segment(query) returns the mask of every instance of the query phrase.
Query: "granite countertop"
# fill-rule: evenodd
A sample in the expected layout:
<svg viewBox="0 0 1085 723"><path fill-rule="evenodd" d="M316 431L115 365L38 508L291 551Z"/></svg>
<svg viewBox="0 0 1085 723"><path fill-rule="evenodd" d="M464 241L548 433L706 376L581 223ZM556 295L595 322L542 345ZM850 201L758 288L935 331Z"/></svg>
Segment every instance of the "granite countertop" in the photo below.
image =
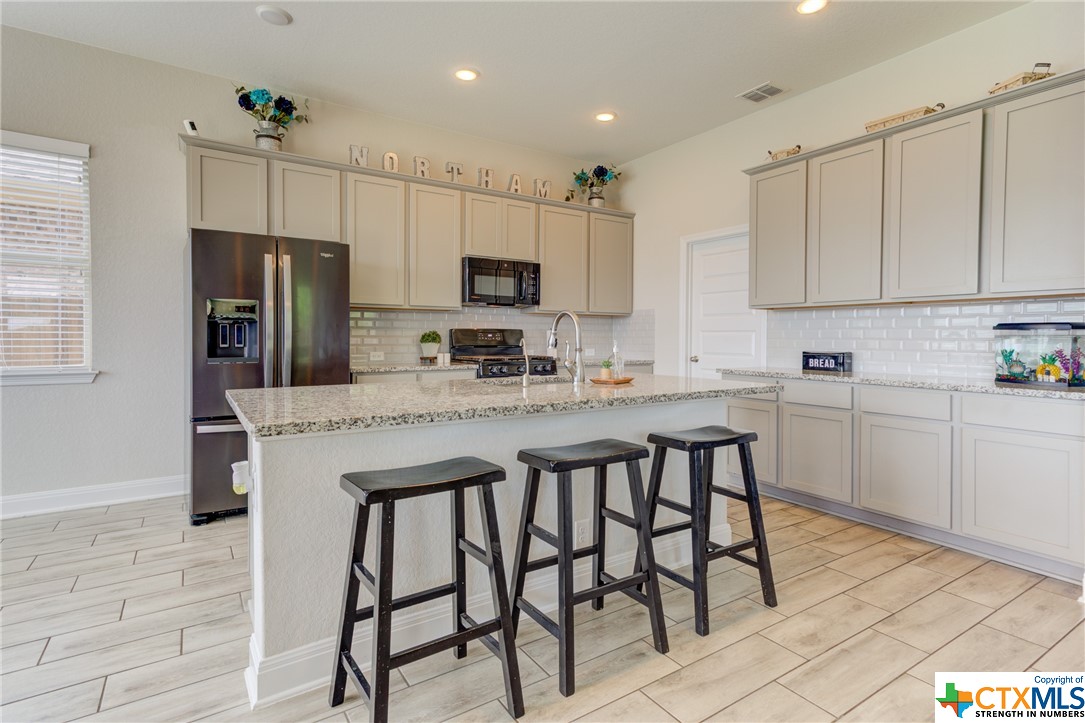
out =
<svg viewBox="0 0 1085 723"><path fill-rule="evenodd" d="M382 373L409 372L438 371L447 371L462 370L471 366L455 364L448 366L424 365L407 363L389 364L375 364L352 366L350 370L351 374ZM628 359L624 362L626 366L650 366L655 364L654 360L636 359ZM585 359L584 364L588 366L598 366L604 359Z"/></svg>
<svg viewBox="0 0 1085 723"><path fill-rule="evenodd" d="M717 368L717 372L729 376L763 377L769 379L800 379L807 381L856 384L946 391L980 393L1024 397L1085 401L1085 393L1078 391L1048 390L1031 387L1001 387L989 380L963 380L959 378L943 378L932 376L919 376L861 373L855 373L850 376L841 376L829 374L804 374L800 369L770 368Z"/></svg>
<svg viewBox="0 0 1085 723"><path fill-rule="evenodd" d="M520 416L748 395L779 390L780 386L749 382L643 375L636 376L631 384L618 386L595 385L588 382L576 389L570 382L533 383L528 388L502 380L460 380L436 379L405 383L362 383L349 385L233 390L227 391L227 399L248 433L259 439L302 434L336 432L426 424L438 422Z"/></svg>

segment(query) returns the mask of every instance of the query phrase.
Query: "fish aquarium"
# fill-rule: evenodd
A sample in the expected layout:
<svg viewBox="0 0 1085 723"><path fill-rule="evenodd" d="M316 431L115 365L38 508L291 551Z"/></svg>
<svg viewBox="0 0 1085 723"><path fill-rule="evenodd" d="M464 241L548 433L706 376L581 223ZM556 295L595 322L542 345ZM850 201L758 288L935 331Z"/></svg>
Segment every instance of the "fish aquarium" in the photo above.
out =
<svg viewBox="0 0 1085 723"><path fill-rule="evenodd" d="M995 326L996 338L996 386L1038 388L1085 391L1085 323L1054 322L1050 323L1004 323Z"/></svg>

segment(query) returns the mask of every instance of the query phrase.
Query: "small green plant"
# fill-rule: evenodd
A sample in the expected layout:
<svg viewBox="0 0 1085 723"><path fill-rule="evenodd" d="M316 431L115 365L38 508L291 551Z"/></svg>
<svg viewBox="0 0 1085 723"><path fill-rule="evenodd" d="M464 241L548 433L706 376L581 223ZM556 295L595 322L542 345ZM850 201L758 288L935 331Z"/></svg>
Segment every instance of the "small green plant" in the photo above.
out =
<svg viewBox="0 0 1085 723"><path fill-rule="evenodd" d="M420 338L420 343L425 344L429 343L440 344L442 340L442 338L438 332L434 330L430 330L423 333Z"/></svg>
<svg viewBox="0 0 1085 723"><path fill-rule="evenodd" d="M613 366L613 362L609 359L608 359L601 362L601 368L606 369L611 369Z"/></svg>

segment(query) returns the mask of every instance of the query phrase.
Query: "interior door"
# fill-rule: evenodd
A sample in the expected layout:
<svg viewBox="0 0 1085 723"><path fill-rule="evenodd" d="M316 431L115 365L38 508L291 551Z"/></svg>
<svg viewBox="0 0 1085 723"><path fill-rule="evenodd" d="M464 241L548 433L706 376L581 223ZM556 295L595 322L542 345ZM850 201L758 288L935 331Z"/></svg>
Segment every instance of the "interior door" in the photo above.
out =
<svg viewBox="0 0 1085 723"><path fill-rule="evenodd" d="M687 362L687 375L696 377L719 378L716 369L723 367L758 367L763 365L766 318L766 312L748 307L749 265L748 235L739 237L701 241L691 245L688 266L689 310L688 317L690 321Z"/></svg>
<svg viewBox="0 0 1085 723"><path fill-rule="evenodd" d="M349 364L349 247L339 243L301 239L279 238L280 330L282 369L280 382L282 386L302 386L350 383Z"/></svg>

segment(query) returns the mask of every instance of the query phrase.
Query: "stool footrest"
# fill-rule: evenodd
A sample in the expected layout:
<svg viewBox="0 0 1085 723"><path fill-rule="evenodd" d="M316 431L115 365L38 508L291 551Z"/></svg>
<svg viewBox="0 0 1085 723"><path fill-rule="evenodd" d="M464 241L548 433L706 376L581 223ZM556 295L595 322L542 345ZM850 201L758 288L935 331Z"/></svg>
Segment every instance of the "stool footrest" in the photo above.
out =
<svg viewBox="0 0 1085 723"><path fill-rule="evenodd" d="M661 496L657 498L657 503L661 506L680 512L686 515L691 515L692 513L690 506L684 504Z"/></svg>
<svg viewBox="0 0 1085 723"><path fill-rule="evenodd" d="M483 644L489 651L500 659L503 654L501 650L500 644L494 636L489 634L485 634L478 637L479 642ZM472 618L468 613L460 613L460 619L462 624L469 628L475 628L479 627L479 623Z"/></svg>
<svg viewBox="0 0 1085 723"><path fill-rule="evenodd" d="M452 594L456 591L456 582L439 586L400 597L392 600L391 607L392 612L424 603ZM356 611L355 622L362 622L373 617L373 606L368 606Z"/></svg>
<svg viewBox="0 0 1085 723"><path fill-rule="evenodd" d="M372 595L375 589L375 579L372 573L364 567L363 563L359 562L356 562L352 564L354 574Z"/></svg>
<svg viewBox="0 0 1085 723"><path fill-rule="evenodd" d="M724 546L710 541L708 544L708 560L717 559L721 557L735 557L736 553L757 547L757 541L752 539L748 539Z"/></svg>
<svg viewBox="0 0 1085 723"><path fill-rule="evenodd" d="M647 582L649 578L648 573L643 572L617 579L573 594L573 604L576 605Z"/></svg>
<svg viewBox="0 0 1085 723"><path fill-rule="evenodd" d="M517 606L550 634L556 637L560 636L560 629L558 624L535 606L523 597L519 597L514 601L514 605Z"/></svg>
<svg viewBox="0 0 1085 723"><path fill-rule="evenodd" d="M663 576L689 589L693 590L693 580L678 573L671 569L657 563L656 566L658 574Z"/></svg>
<svg viewBox="0 0 1085 723"><path fill-rule="evenodd" d="M417 645L390 656L389 667L395 669L448 649L462 645L468 642L500 630L501 622L498 618L475 626L469 629L446 635L431 641Z"/></svg>
<svg viewBox="0 0 1085 723"><path fill-rule="evenodd" d="M650 603L646 595L638 590L636 586L633 587L623 588L617 591L628 596L647 607ZM619 579L603 570L600 574L600 578L606 583L614 582Z"/></svg>
<svg viewBox="0 0 1085 723"><path fill-rule="evenodd" d="M491 561L489 555L480 547L466 538L461 538L457 540L459 549L460 549L484 565L491 566Z"/></svg>
<svg viewBox="0 0 1085 723"><path fill-rule="evenodd" d="M552 547L557 548L559 547L559 542L556 535L545 529L533 523L529 523L527 526L527 532L533 536L547 543Z"/></svg>
<svg viewBox="0 0 1085 723"><path fill-rule="evenodd" d="M369 682L357 665L349 651L342 651L340 654L340 664L343 668L358 690L361 696L367 704L371 704L371 690Z"/></svg>
<svg viewBox="0 0 1085 723"><path fill-rule="evenodd" d="M635 530L639 529L635 520L631 517L606 507L602 507L599 511L602 516L606 518L614 521L627 527Z"/></svg>
<svg viewBox="0 0 1085 723"><path fill-rule="evenodd" d="M526 572L531 572L535 571L556 565L558 561L558 555L554 555L529 561L526 566ZM593 545L574 550L573 555L574 560L580 559L584 557L590 556L596 553L596 547Z"/></svg>
<svg viewBox="0 0 1085 723"><path fill-rule="evenodd" d="M723 487L715 485L711 485L711 492L743 502L748 502L748 498L745 494Z"/></svg>
<svg viewBox="0 0 1085 723"><path fill-rule="evenodd" d="M679 532L690 530L692 527L692 521L686 521L656 528L652 533L653 537L658 537Z"/></svg>

